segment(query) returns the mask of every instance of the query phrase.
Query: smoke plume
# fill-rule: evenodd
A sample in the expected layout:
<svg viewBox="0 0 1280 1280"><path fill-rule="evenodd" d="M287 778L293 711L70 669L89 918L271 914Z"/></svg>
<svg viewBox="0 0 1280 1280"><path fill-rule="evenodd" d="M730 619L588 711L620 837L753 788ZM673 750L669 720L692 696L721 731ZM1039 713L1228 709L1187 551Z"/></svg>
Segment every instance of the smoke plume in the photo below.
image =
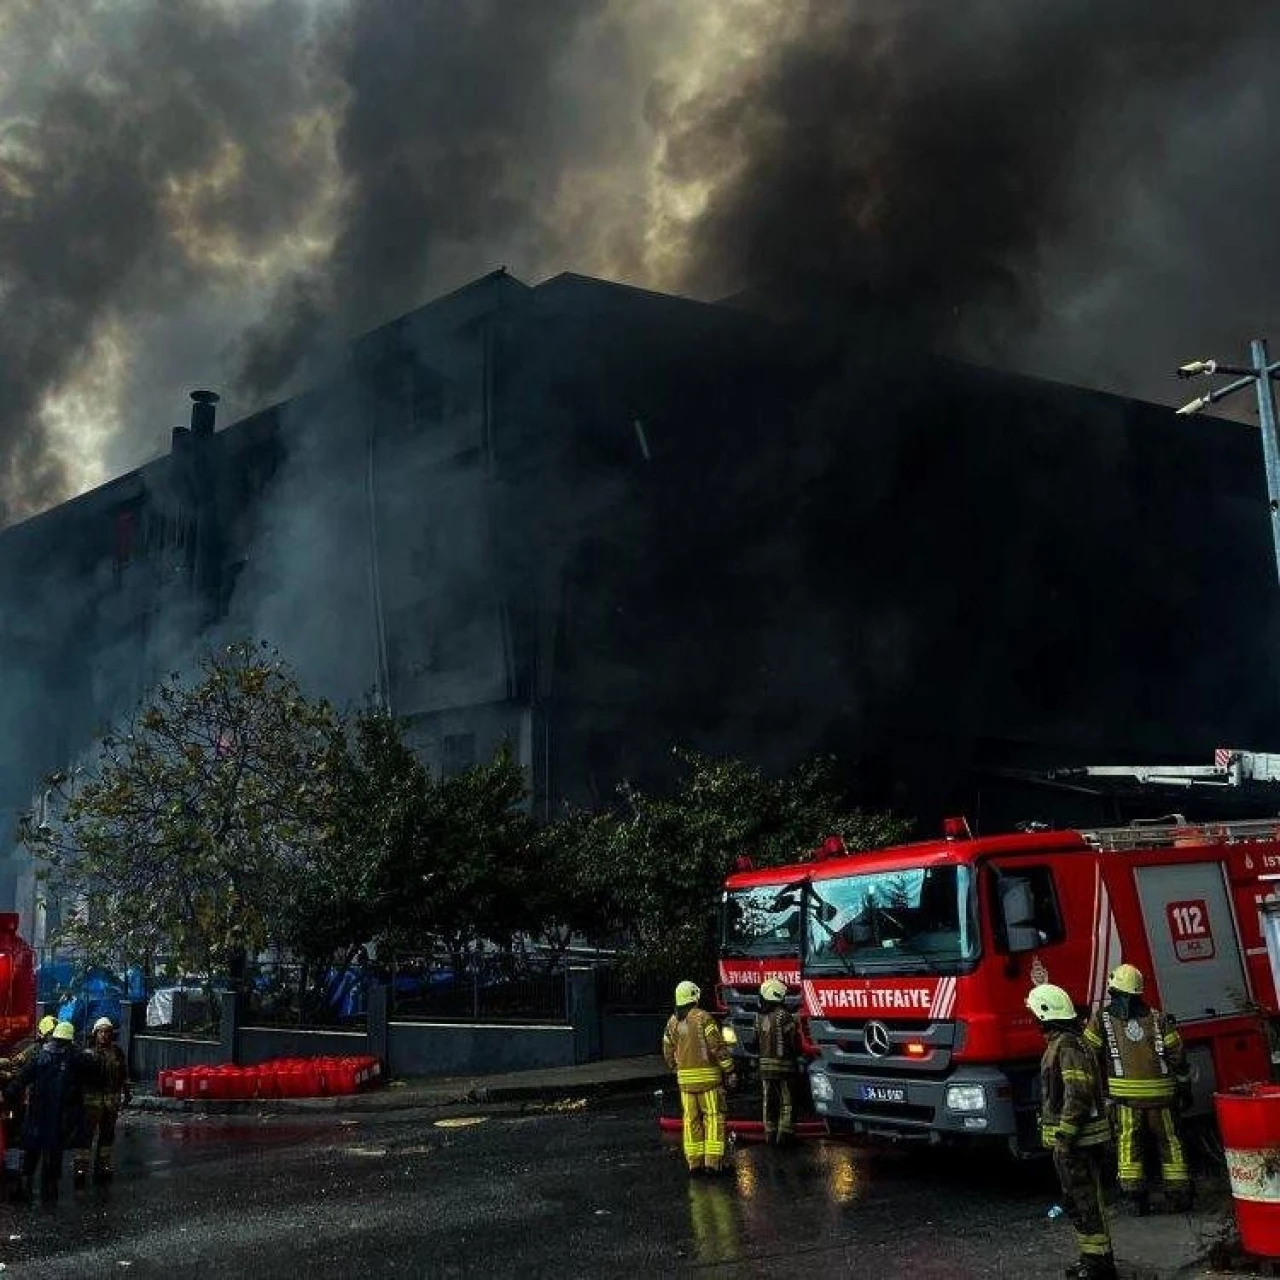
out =
<svg viewBox="0 0 1280 1280"><path fill-rule="evenodd" d="M1173 399L1167 370L1192 355L1233 356L1277 317L1270 287L1280 255L1268 232L1280 171L1268 118L1279 108L1280 10L1263 0L1167 1L1158 13L1101 1L867 0L840 5L818 0L544 0L116 0L8 0L0 23L0 522L19 518L162 450L187 387L217 385L225 423L308 380L317 353L502 263L531 279L566 268L711 298L738 293L770 308L873 321L874 331L1108 389Z"/></svg>

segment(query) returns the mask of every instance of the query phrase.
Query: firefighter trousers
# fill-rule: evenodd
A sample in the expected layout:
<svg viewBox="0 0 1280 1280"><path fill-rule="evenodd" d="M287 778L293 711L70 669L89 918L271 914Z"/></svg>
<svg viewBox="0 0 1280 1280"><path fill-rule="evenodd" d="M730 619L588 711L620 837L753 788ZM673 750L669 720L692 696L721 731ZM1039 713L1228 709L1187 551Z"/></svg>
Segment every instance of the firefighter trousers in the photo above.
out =
<svg viewBox="0 0 1280 1280"><path fill-rule="evenodd" d="M683 1150L690 1170L710 1169L718 1170L722 1167L726 1148L726 1116L725 1093L724 1088L715 1088L699 1092L681 1091L683 1122Z"/></svg>
<svg viewBox="0 0 1280 1280"><path fill-rule="evenodd" d="M26 1147L23 1152L21 1168L21 1178L24 1191L29 1194L37 1172L39 1173L39 1191L41 1199L47 1201L57 1199L62 1172L63 1150L59 1148Z"/></svg>
<svg viewBox="0 0 1280 1280"><path fill-rule="evenodd" d="M1057 1144L1053 1150L1053 1160L1064 1198L1064 1205L1075 1232L1077 1247L1082 1259L1098 1259L1111 1257L1112 1245L1107 1224L1102 1185L1103 1159L1108 1149L1103 1143L1096 1146L1066 1147Z"/></svg>
<svg viewBox="0 0 1280 1280"><path fill-rule="evenodd" d="M73 1169L76 1175L87 1175L92 1163L96 1175L110 1177L112 1173L112 1153L116 1128L117 1109L103 1101L92 1099L86 1101L81 1139L73 1157ZM97 1143L96 1161L94 1157L95 1138Z"/></svg>
<svg viewBox="0 0 1280 1280"><path fill-rule="evenodd" d="M766 1141L789 1139L794 1130L792 1079L786 1076L772 1078L763 1077L761 1082L762 1098L762 1120Z"/></svg>
<svg viewBox="0 0 1280 1280"><path fill-rule="evenodd" d="M1142 1193L1146 1188L1145 1158L1148 1140L1154 1143L1159 1158L1162 1178L1166 1191L1181 1194L1190 1192L1190 1176L1182 1144L1177 1131L1173 1109L1167 1106L1139 1108L1116 1102L1114 1110L1117 1133L1117 1174L1121 1190L1128 1194Z"/></svg>

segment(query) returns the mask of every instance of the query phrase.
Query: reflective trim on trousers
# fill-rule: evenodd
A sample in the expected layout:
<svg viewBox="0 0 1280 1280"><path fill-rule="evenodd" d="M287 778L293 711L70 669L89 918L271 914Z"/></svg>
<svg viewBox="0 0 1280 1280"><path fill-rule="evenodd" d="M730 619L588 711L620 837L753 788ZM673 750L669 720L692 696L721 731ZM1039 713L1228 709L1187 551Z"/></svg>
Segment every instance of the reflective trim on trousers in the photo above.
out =
<svg viewBox="0 0 1280 1280"><path fill-rule="evenodd" d="M726 1144L724 1091L719 1089L697 1092L681 1091L683 1121L682 1136L684 1153L690 1168L701 1168L704 1162L708 1168L718 1168L722 1165Z"/></svg>
<svg viewBox="0 0 1280 1280"><path fill-rule="evenodd" d="M1189 1186L1190 1178L1182 1145L1177 1132L1172 1111L1168 1108L1132 1107L1117 1103L1115 1110L1118 1123L1117 1150L1117 1174L1122 1191L1133 1192L1144 1190L1146 1183L1144 1158L1146 1138L1149 1134L1156 1144L1163 1181L1167 1187Z"/></svg>

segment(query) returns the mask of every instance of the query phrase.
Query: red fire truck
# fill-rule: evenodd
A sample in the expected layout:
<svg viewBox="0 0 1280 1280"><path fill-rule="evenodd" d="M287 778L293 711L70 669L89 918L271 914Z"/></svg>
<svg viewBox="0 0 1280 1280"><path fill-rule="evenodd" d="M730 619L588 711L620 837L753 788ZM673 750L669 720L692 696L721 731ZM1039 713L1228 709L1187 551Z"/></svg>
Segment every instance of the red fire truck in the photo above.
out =
<svg viewBox="0 0 1280 1280"><path fill-rule="evenodd" d="M1271 1076L1269 1021L1277 1012L1276 986L1266 940L1268 907L1280 909L1267 881L1280 879L1280 819L1189 825L1182 821L1095 830L1046 831L973 838L964 819L949 819L944 839L830 859L808 867L803 892L801 978L804 1029L816 1055L808 1073L814 1104L831 1130L939 1141L979 1138L1004 1140L1019 1154L1038 1149L1035 1126L1042 1033L1022 1003L1031 986L1048 980L1064 987L1083 1010L1103 999L1108 973L1123 959L1145 971L1151 1001L1177 1017L1193 1063L1197 1106L1208 1109L1212 1090Z"/></svg>
<svg viewBox="0 0 1280 1280"><path fill-rule="evenodd" d="M32 1036L36 1026L36 991L34 950L18 933L19 916L15 913L0 913L0 1056L8 1056L24 1040ZM0 1165L7 1175L16 1175L16 1148L10 1152L9 1148L16 1140L16 1114L9 1107L0 1105Z"/></svg>
<svg viewBox="0 0 1280 1280"><path fill-rule="evenodd" d="M777 977L789 986L788 1007L799 1013L801 905L798 889L813 867L808 863L796 866L737 872L726 879L720 914L721 931L718 964L717 1009L723 1012L722 1030L741 1069L750 1068L756 1055L754 1019L759 1007L759 987L766 979Z"/></svg>

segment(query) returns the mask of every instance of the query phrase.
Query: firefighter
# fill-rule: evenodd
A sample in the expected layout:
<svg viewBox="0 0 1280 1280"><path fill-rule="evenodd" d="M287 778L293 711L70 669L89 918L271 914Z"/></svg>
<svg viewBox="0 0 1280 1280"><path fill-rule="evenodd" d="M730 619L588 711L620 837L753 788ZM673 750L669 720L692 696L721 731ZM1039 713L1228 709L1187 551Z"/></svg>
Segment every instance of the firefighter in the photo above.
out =
<svg viewBox="0 0 1280 1280"><path fill-rule="evenodd" d="M1084 1040L1100 1058L1106 1077L1106 1092L1117 1127L1117 1173L1121 1192L1131 1211L1142 1217L1149 1209L1145 1170L1147 1139L1153 1140L1159 1155L1167 1209L1179 1212L1191 1207L1192 1188L1184 1151L1177 1129L1175 1111L1190 1102L1190 1071L1184 1046L1172 1018L1143 1002L1144 976L1137 967L1123 962L1108 976L1108 1003L1096 1011L1085 1030Z"/></svg>
<svg viewBox="0 0 1280 1280"><path fill-rule="evenodd" d="M667 1023L663 1038L663 1054L668 1068L676 1072L683 1112L683 1149L691 1176L725 1172L726 1130L726 1089L737 1085L733 1062L714 1019L698 1006L701 994L696 983L684 980L675 989L675 1011Z"/></svg>
<svg viewBox="0 0 1280 1280"><path fill-rule="evenodd" d="M34 1039L10 1058L0 1058L0 1078L7 1080L15 1076L37 1055L52 1033L58 1021L53 1015L45 1015L39 1020Z"/></svg>
<svg viewBox="0 0 1280 1280"><path fill-rule="evenodd" d="M755 1020L762 1094L762 1115L765 1143L771 1145L784 1145L790 1141L794 1132L792 1083L796 1074L798 1028L795 1017L784 1007L787 985L777 978L769 978L760 985L761 1010Z"/></svg>
<svg viewBox="0 0 1280 1280"><path fill-rule="evenodd" d="M1078 1013L1068 993L1057 985L1041 984L1032 989L1025 1004L1040 1023L1047 1041L1041 1064L1041 1141L1052 1152L1068 1215L1075 1230L1079 1259L1065 1274L1078 1280L1113 1280L1117 1276L1107 1224L1102 1188L1103 1162L1111 1136L1099 1075L1093 1055L1084 1043Z"/></svg>
<svg viewBox="0 0 1280 1280"><path fill-rule="evenodd" d="M69 1137L74 1144L78 1136L82 1119L84 1078L87 1069L86 1056L74 1049L75 1030L72 1022L59 1021L42 1049L4 1089L6 1099L13 1100L29 1087L27 1110L23 1130L22 1195L29 1198L36 1172L40 1173L40 1196L43 1201L57 1200L61 1172L63 1151Z"/></svg>
<svg viewBox="0 0 1280 1280"><path fill-rule="evenodd" d="M131 1100L127 1063L123 1052L115 1042L115 1026L108 1017L99 1017L92 1028L92 1043L88 1052L93 1064L85 1092L82 1140L74 1155L74 1186L84 1187L92 1162L94 1182L107 1182L113 1177L112 1150L119 1110ZM96 1137L97 1142L96 1159L93 1150Z"/></svg>

